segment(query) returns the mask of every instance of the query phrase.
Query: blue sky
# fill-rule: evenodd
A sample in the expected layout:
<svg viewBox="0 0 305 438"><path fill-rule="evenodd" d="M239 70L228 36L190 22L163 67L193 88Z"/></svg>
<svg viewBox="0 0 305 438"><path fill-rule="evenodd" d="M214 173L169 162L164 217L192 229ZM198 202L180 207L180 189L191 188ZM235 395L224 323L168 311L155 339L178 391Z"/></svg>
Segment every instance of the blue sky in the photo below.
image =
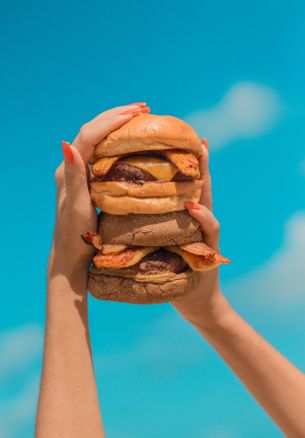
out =
<svg viewBox="0 0 305 438"><path fill-rule="evenodd" d="M237 309L265 336L295 363L305 369L304 311L305 307L304 287L305 217L304 196L305 180L304 115L305 88L304 33L305 5L303 1L208 2L202 1L106 2L55 2L12 2L1 5L2 60L0 88L2 132L2 162L0 191L2 204L2 304L0 310L0 428L3 438L31 437L39 377L42 335L45 312L45 267L51 240L54 215L54 171L61 159L61 139L72 141L80 126L102 110L119 104L145 100L156 114L172 114L187 120L210 140L215 213L222 226L221 248L224 255L232 259L232 264L222 269L222 289ZM90 324L103 417L109 438L174 437L210 438L279 437L280 433L209 346L167 305L145 307L100 302L90 299Z"/></svg>

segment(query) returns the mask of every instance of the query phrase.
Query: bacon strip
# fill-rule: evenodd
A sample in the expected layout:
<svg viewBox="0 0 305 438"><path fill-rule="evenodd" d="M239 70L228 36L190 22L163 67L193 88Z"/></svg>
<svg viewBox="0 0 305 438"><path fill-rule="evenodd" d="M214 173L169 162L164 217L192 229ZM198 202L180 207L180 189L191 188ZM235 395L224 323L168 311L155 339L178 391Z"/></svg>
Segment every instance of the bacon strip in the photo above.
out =
<svg viewBox="0 0 305 438"><path fill-rule="evenodd" d="M195 179L200 177L199 161L193 154L182 151L168 149L168 150L157 151L165 157L177 167L180 172L187 176Z"/></svg>
<svg viewBox="0 0 305 438"><path fill-rule="evenodd" d="M126 249L127 247L127 245L111 244L103 244L102 249L102 254L104 254L117 253L122 251Z"/></svg>
<svg viewBox="0 0 305 438"><path fill-rule="evenodd" d="M97 269L109 268L118 268L118 269L132 266L134 265L145 256L150 253L158 250L158 247L145 247L139 248L129 248L115 254L114 253L106 254L99 253L93 257L93 262Z"/></svg>
<svg viewBox="0 0 305 438"><path fill-rule="evenodd" d="M217 267L221 264L226 264L230 263L230 260L224 257L211 248L210 248L205 245L208 248L205 248L205 254L203 255L194 254L185 250L180 247L176 246L167 246L166 249L170 251L174 252L180 255L183 259L190 267L192 270L204 272L213 269Z"/></svg>
<svg viewBox="0 0 305 438"><path fill-rule="evenodd" d="M99 250L101 250L103 246L101 236L96 233L90 232L86 232L88 233L81 234L81 237L86 244L90 245Z"/></svg>
<svg viewBox="0 0 305 438"><path fill-rule="evenodd" d="M101 177L105 176L112 166L120 157L118 156L115 156L111 157L104 157L99 159L93 164L92 169L92 173L97 177Z"/></svg>

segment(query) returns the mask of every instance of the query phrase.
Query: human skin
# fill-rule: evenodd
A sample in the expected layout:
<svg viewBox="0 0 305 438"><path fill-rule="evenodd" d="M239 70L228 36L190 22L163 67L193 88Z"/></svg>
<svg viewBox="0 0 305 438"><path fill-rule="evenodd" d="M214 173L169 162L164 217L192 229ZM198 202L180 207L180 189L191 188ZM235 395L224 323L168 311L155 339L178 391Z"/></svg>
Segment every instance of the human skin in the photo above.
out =
<svg viewBox="0 0 305 438"><path fill-rule="evenodd" d="M305 437L305 375L284 357L237 314L223 294L219 282L219 268L201 274L201 278L198 288L186 296L176 300L173 304L182 317L193 325L218 353L284 433L287 437L294 438ZM201 161L201 171L204 176L204 184L200 204L187 201L186 206L190 214L201 223L204 241L215 250L219 251L219 244L220 226L212 212L211 180L208 168L208 150L206 143L203 147L203 157Z"/></svg>
<svg viewBox="0 0 305 438"><path fill-rule="evenodd" d="M96 229L96 212L91 204L87 186L86 165L92 156L95 145L104 137L139 113L149 111L144 104L116 108L104 112L82 127L72 146L64 144L65 160L56 171L57 191L56 223L48 267L47 315L43 367L36 425L36 438L105 437L102 423L90 348L87 307L87 272L93 252L90 246L84 245L79 237L81 233ZM304 408L305 404L305 376L262 338L234 311L222 293L219 283L219 268L201 274L201 281L198 289L173 303L180 314L198 330L217 351L287 436L299 438L305 436ZM202 224L204 242L219 251L219 225L212 212L212 201L207 149L204 145L201 166L204 183L201 204L187 203L188 212Z"/></svg>
<svg viewBox="0 0 305 438"><path fill-rule="evenodd" d="M56 219L53 241L48 263L47 284L47 306L43 364L36 424L36 438L79 438L90 437L99 438L105 436L101 417L91 352L88 323L87 298L87 278L88 268L94 251L90 246L84 245L79 235L89 229L95 230L97 226L97 217L95 208L91 205L87 184L86 165L93 153L94 147L100 140L138 114L150 111L144 102L111 109L101 114L82 127L72 146L63 141L64 162L57 169L55 175L57 186Z"/></svg>

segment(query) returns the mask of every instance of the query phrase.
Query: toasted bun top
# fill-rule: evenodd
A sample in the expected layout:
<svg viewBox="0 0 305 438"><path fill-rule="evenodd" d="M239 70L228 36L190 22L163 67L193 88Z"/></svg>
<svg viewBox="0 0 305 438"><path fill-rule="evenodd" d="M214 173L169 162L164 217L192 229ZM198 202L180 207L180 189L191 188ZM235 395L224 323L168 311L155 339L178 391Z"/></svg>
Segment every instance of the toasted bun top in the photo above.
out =
<svg viewBox="0 0 305 438"><path fill-rule="evenodd" d="M149 114L145 114L136 116L117 130L112 132L95 147L95 157L110 156L150 150L179 149L190 151L199 157L202 153L202 148L200 138L190 125L178 118L166 115L165 116Z"/></svg>

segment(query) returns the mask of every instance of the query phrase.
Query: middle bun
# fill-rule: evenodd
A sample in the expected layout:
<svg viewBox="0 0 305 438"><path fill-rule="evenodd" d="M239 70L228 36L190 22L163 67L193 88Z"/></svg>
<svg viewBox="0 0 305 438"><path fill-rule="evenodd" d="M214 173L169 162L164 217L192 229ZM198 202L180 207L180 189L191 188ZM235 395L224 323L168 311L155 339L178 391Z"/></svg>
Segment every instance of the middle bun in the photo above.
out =
<svg viewBox="0 0 305 438"><path fill-rule="evenodd" d="M200 188L185 194L180 195L153 197L149 197L141 198L133 196L111 196L107 194L102 194L91 190L90 196L93 203L96 207L107 213L116 215L139 214L159 214L176 211L185 210L185 202L189 200L197 202L200 200L201 190Z"/></svg>
<svg viewBox="0 0 305 438"><path fill-rule="evenodd" d="M127 196L135 196L140 198L153 197L157 197L181 195L190 193L191 194L194 190L202 187L202 180L195 180L191 181L177 182L156 181L140 184L122 181L111 181L91 182L90 184L91 192L95 192L101 195L109 195L114 197Z"/></svg>
<svg viewBox="0 0 305 438"><path fill-rule="evenodd" d="M98 232L102 238L102 242L106 244L144 246L158 246L179 245L202 241L201 227L198 221L191 216L185 209L184 211L173 212L162 214L156 214L140 215L134 214L124 215L116 215L101 213L99 217Z"/></svg>

